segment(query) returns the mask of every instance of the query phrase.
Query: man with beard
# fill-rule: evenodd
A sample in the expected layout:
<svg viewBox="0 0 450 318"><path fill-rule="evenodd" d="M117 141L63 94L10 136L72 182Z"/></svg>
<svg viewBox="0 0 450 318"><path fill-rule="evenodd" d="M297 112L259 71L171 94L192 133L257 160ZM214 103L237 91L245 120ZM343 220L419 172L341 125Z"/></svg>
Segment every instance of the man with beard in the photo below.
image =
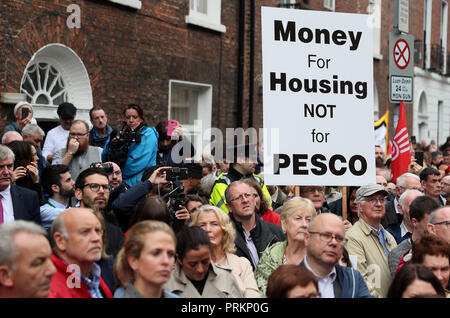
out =
<svg viewBox="0 0 450 318"><path fill-rule="evenodd" d="M80 172L90 167L91 164L97 162L101 162L101 156L102 148L89 145L89 128L86 122L79 120L74 120L70 128L69 135L66 146L66 147L57 151L53 160L53 164L63 164L68 166L73 179L77 179Z"/></svg>
<svg viewBox="0 0 450 318"><path fill-rule="evenodd" d="M52 161L56 152L65 146L68 138L70 128L76 116L77 109L72 103L64 102L58 106L57 113L59 115L60 125L48 131L44 144L42 151L42 156L46 159L48 163L52 163Z"/></svg>
<svg viewBox="0 0 450 318"><path fill-rule="evenodd" d="M107 211L108 202L110 193L110 187L107 173L103 170L99 168L89 168L82 171L76 181L75 186L75 197L80 203L80 207L85 208L89 208L101 212L105 220L105 224L107 243L106 250L107 254L115 256L123 245L125 238L124 234L120 227L116 217L111 211Z"/></svg>
<svg viewBox="0 0 450 318"><path fill-rule="evenodd" d="M228 172L220 174L217 178L214 184L211 192L210 201L211 204L216 206L228 213L227 203L225 196L225 192L227 188L232 182L240 180L244 178L251 178L256 181L260 185L263 192L266 196L271 205L272 201L271 196L262 178L258 175L254 173L257 164L256 159L256 154L251 154L250 145L246 144L247 145L239 145L234 148L234 159L229 168Z"/></svg>
<svg viewBox="0 0 450 318"><path fill-rule="evenodd" d="M75 191L74 187L75 183L71 176L69 169L66 165L50 165L45 168L42 175L41 182L45 192L50 196L47 203L40 207L41 220L44 228L48 230L56 217L67 208L70 198L74 196Z"/></svg>
<svg viewBox="0 0 450 318"><path fill-rule="evenodd" d="M103 231L101 222L95 215L91 209L83 208L71 208L61 213L55 220L51 228L51 238L53 242L54 249L52 257L52 261L57 270L56 274L53 276L50 288L50 298L112 298L112 294L102 277L100 265L96 264L102 257L103 239Z"/></svg>

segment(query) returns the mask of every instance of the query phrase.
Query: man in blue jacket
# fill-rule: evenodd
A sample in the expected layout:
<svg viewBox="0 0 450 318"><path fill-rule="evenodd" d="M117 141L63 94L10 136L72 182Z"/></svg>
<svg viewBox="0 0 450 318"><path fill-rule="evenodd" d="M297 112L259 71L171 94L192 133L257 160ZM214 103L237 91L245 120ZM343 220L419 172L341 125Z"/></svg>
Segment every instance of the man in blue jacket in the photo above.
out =
<svg viewBox="0 0 450 318"><path fill-rule="evenodd" d="M343 222L339 217L331 213L318 214L319 215L311 221L309 228L310 237L308 241L306 255L301 264L309 270L318 278L319 290L322 298L365 298L372 297L369 293L368 289L361 274L355 269L338 265L338 261L341 259L343 251L345 230Z"/></svg>

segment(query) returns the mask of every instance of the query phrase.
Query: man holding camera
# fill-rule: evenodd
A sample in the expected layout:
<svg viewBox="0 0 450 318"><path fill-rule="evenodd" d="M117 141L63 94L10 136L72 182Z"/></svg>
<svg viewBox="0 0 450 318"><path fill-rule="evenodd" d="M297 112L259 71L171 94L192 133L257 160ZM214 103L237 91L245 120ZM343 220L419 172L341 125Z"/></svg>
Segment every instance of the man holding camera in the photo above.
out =
<svg viewBox="0 0 450 318"><path fill-rule="evenodd" d="M102 148L89 145L89 127L87 123L81 120L74 120L69 131L69 136L67 142L66 147L57 151L53 160L53 164L63 164L69 166L70 173L75 180L82 171L90 167L92 163L101 162L101 156Z"/></svg>

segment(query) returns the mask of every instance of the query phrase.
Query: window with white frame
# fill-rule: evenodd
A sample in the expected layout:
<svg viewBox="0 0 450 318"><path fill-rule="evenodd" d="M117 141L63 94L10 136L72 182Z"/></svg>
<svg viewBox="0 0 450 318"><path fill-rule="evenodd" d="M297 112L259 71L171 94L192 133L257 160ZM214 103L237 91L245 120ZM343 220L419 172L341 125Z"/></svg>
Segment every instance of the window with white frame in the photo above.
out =
<svg viewBox="0 0 450 318"><path fill-rule="evenodd" d="M210 130L211 126L212 102L212 85L198 83L170 80L169 85L169 119L178 120L183 128L183 133L192 143L197 151L197 155L210 152L211 134Z"/></svg>
<svg viewBox="0 0 450 318"><path fill-rule="evenodd" d="M370 13L371 19L371 25L373 29L373 53L374 57L380 59L382 58L381 53L381 16L382 0L369 0L367 11L369 15Z"/></svg>
<svg viewBox="0 0 450 318"><path fill-rule="evenodd" d="M280 0L280 7L287 8L295 8L295 6L296 0Z"/></svg>
<svg viewBox="0 0 450 318"><path fill-rule="evenodd" d="M443 0L441 3L441 18L440 33L441 51L443 56L441 57L443 58L442 63L442 73L446 75L447 57L447 37L448 15L448 5L447 1Z"/></svg>
<svg viewBox="0 0 450 318"><path fill-rule="evenodd" d="M424 0L424 30L425 58L425 69L429 69L430 68L431 58L431 34L432 12L432 0Z"/></svg>
<svg viewBox="0 0 450 318"><path fill-rule="evenodd" d="M226 27L221 24L221 0L189 0L189 13L186 17L186 23L195 25L214 30L222 33L226 32Z"/></svg>
<svg viewBox="0 0 450 318"><path fill-rule="evenodd" d="M29 66L25 72L21 86L21 92L25 93L27 97L27 101L33 104L46 105L58 105L68 100L66 84L60 72L53 66L48 63L34 63Z"/></svg>
<svg viewBox="0 0 450 318"><path fill-rule="evenodd" d="M324 8L327 10L331 11L335 11L335 0L324 0Z"/></svg>

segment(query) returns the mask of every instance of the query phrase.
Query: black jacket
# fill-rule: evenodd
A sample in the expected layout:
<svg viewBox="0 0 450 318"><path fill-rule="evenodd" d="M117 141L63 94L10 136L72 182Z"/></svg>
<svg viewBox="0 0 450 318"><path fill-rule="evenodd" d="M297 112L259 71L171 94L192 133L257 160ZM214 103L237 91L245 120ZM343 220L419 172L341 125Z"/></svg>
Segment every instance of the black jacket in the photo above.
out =
<svg viewBox="0 0 450 318"><path fill-rule="evenodd" d="M268 247L273 244L280 241L284 241L285 237L281 229L281 227L271 223L266 222L262 220L256 216L256 226L250 231L250 235L255 245L258 252L258 256L261 257L262 252ZM246 240L244 234L244 230L241 223L233 218L232 213L229 214L236 232L236 236L235 240L236 250L235 255L242 257L246 257L252 265L254 271L255 267L252 261L250 253L246 245Z"/></svg>

